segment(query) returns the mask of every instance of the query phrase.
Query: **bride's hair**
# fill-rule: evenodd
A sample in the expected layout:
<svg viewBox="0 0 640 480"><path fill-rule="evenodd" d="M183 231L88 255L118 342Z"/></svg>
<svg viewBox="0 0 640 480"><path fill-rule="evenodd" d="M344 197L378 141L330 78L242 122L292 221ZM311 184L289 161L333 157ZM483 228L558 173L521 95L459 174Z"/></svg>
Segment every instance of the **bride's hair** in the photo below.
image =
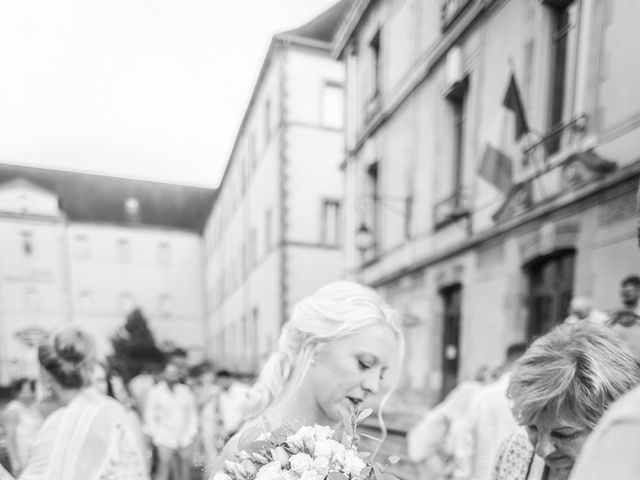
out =
<svg viewBox="0 0 640 480"><path fill-rule="evenodd" d="M267 361L248 397L248 413L255 416L263 412L268 408L284 400L304 379L314 354L320 346L353 333L360 329L376 325L387 325L392 329L399 343L399 358L401 359L404 349L403 337L397 323L397 314L374 290L356 283L347 281L338 281L322 287L311 296L304 299L296 305L289 321L283 326L276 350ZM380 412L384 403L393 389L381 401Z"/></svg>

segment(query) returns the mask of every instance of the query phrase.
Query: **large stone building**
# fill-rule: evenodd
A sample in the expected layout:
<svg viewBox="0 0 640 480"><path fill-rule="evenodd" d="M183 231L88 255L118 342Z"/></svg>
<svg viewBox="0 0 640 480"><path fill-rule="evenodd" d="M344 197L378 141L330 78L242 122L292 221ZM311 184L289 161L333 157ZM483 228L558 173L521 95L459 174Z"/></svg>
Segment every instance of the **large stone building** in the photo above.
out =
<svg viewBox="0 0 640 480"><path fill-rule="evenodd" d="M339 166L344 156L343 113L343 89L344 69L341 63L331 58L331 41L336 28L350 2L344 0L298 29L276 35L271 43L233 147L205 233L208 336L207 340L214 362L229 369L246 373L255 372L263 359L274 349L282 324L288 317L294 303L320 286L341 277L343 269L341 215L343 188Z"/></svg>
<svg viewBox="0 0 640 480"><path fill-rule="evenodd" d="M109 351L109 340L133 307L139 307L147 317L159 343L167 341L193 351L203 352L205 333L202 267L204 260L202 232L215 195L215 190L3 164L0 168L0 351L0 384L6 384L14 375L35 373L35 344L43 334L65 324L76 324L95 336L100 354Z"/></svg>
<svg viewBox="0 0 640 480"><path fill-rule="evenodd" d="M347 136L345 230L348 274L383 291L388 300L406 313L407 351L405 389L405 401L427 406L439 401L459 380L473 377L480 365L500 363L507 345L542 333L564 319L571 296L587 296L602 309L617 308L620 278L640 271L634 210L640 163L640 64L633 52L640 37L634 21L640 17L640 2L621 0L359 0L354 3L338 33L333 55L346 62ZM526 119L520 118L521 134L516 141L514 115L519 101L506 89L514 75Z"/></svg>

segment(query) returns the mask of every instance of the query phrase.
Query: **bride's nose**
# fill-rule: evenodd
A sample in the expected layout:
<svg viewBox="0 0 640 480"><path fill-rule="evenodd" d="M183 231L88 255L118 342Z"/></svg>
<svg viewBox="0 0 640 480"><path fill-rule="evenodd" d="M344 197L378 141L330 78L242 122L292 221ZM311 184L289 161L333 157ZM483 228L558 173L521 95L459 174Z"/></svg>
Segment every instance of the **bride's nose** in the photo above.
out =
<svg viewBox="0 0 640 480"><path fill-rule="evenodd" d="M378 392L380 387L381 380L380 379L380 372L377 371L377 369L371 369L370 371L362 383L362 387L364 391L370 394L374 394Z"/></svg>

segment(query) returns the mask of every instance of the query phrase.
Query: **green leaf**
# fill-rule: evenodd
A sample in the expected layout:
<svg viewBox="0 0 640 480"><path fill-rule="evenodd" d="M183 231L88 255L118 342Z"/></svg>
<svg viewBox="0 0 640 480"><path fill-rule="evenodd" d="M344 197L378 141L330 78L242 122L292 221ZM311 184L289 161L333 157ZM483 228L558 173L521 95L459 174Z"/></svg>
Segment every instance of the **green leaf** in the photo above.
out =
<svg viewBox="0 0 640 480"><path fill-rule="evenodd" d="M244 450L252 443L257 440L257 438L263 433L260 429L256 427L252 427L245 430L240 436L238 440L238 450Z"/></svg>
<svg viewBox="0 0 640 480"><path fill-rule="evenodd" d="M361 458L367 458L371 456L371 452L363 451L364 452L359 452L360 459Z"/></svg>
<svg viewBox="0 0 640 480"><path fill-rule="evenodd" d="M384 478L382 474L382 469L379 463L375 463L373 466L373 470L374 474L376 480L384 480Z"/></svg>
<svg viewBox="0 0 640 480"><path fill-rule="evenodd" d="M366 409L359 413L357 420L358 422L362 422L363 421L367 418L373 413L373 409L369 408Z"/></svg>
<svg viewBox="0 0 640 480"><path fill-rule="evenodd" d="M348 477L342 473L338 472L330 472L327 477L327 480L348 480Z"/></svg>
<svg viewBox="0 0 640 480"><path fill-rule="evenodd" d="M393 465L398 463L400 461L400 457L395 455L388 457L388 462Z"/></svg>

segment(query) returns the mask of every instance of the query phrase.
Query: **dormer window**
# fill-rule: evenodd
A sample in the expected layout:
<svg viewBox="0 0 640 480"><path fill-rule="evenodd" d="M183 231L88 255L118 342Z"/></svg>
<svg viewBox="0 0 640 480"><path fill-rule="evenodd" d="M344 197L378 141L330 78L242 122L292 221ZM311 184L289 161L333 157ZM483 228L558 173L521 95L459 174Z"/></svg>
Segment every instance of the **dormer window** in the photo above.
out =
<svg viewBox="0 0 640 480"><path fill-rule="evenodd" d="M125 211L126 217L129 222L140 222L140 208L139 199L132 197L130 197L125 200Z"/></svg>

